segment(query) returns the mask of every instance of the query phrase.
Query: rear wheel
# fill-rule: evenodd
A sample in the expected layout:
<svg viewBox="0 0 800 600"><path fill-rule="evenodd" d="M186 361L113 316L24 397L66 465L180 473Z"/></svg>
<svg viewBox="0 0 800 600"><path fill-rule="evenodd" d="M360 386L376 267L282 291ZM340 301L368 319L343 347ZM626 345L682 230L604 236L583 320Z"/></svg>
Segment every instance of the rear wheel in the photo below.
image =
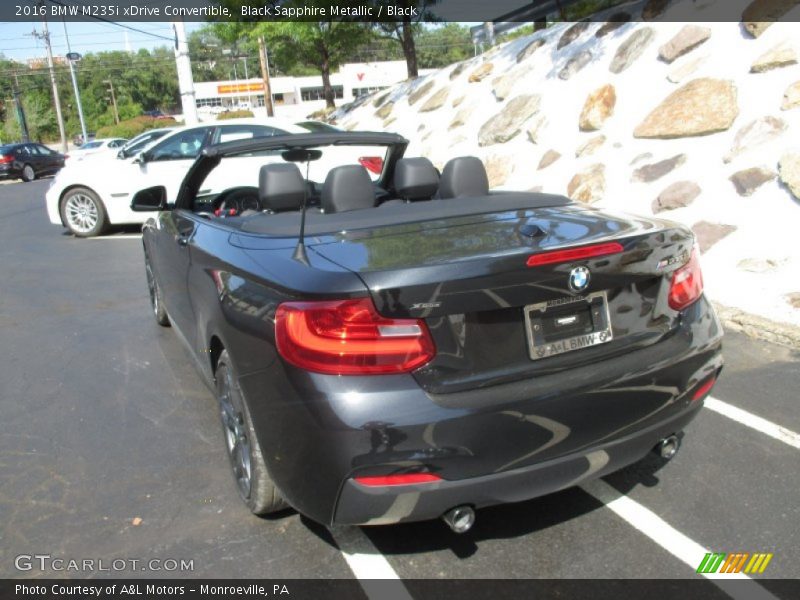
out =
<svg viewBox="0 0 800 600"><path fill-rule="evenodd" d="M77 237L91 237L99 235L105 231L108 225L106 212L103 203L94 192L86 188L77 187L68 191L63 197L61 203L61 216L68 229Z"/></svg>
<svg viewBox="0 0 800 600"><path fill-rule="evenodd" d="M145 265L147 281L151 305L156 322L160 325L166 327L170 326L170 321L165 308L162 297L160 288L155 278L147 255L145 255Z"/></svg>
<svg viewBox="0 0 800 600"><path fill-rule="evenodd" d="M28 164L25 164L22 170L22 180L25 182L30 182L34 180L36 176L35 172L32 166Z"/></svg>
<svg viewBox="0 0 800 600"><path fill-rule="evenodd" d="M251 511L257 515L264 515L285 509L289 506L282 497L269 476L256 433L253 426L249 411L243 397L227 351L223 350L218 360L215 374L217 395L225 442L234 476L240 496Z"/></svg>

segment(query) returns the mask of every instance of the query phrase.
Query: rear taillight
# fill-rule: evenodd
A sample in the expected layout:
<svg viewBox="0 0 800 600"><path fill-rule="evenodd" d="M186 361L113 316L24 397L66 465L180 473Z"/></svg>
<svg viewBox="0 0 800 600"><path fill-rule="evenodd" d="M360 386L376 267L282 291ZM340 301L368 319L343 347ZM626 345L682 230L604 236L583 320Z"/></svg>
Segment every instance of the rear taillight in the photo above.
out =
<svg viewBox="0 0 800 600"><path fill-rule="evenodd" d="M370 487L377 487L420 484L431 483L442 481L442 478L437 475L429 473L408 473L406 474L400 474L381 476L360 476L353 478L356 482L362 485Z"/></svg>
<svg viewBox="0 0 800 600"><path fill-rule="evenodd" d="M358 159L359 164L363 166L369 171L374 174L381 174L383 169L383 159L380 157L369 156L365 156Z"/></svg>
<svg viewBox="0 0 800 600"><path fill-rule="evenodd" d="M12 156L8 155L0 155L0 164L8 164L12 162Z"/></svg>
<svg viewBox="0 0 800 600"><path fill-rule="evenodd" d="M277 308L275 320L276 344L279 353L287 362L310 371L328 374L349 375L401 373L415 370L428 362L435 356L435 346L424 321L415 319L392 319L381 316L369 297L348 300L332 301L286 302Z"/></svg>
<svg viewBox="0 0 800 600"><path fill-rule="evenodd" d="M697 249L694 247L688 262L673 273L670 286L668 302L671 308L678 311L683 310L699 299L703 291L703 283L698 254Z"/></svg>
<svg viewBox="0 0 800 600"><path fill-rule="evenodd" d="M623 247L620 243L612 242L568 249L551 251L529 256L526 262L527 267L532 267L556 263L569 262L619 253L624 251Z"/></svg>

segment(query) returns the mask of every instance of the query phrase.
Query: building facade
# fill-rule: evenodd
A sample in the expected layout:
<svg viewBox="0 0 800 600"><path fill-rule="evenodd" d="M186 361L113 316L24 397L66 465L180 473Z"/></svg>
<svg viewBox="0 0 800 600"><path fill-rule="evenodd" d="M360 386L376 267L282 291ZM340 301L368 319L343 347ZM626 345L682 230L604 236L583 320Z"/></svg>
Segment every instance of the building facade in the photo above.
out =
<svg viewBox="0 0 800 600"><path fill-rule="evenodd" d="M349 102L365 94L388 87L407 79L406 61L387 61L385 62L355 63L343 64L337 72L331 74L331 81L337 101ZM195 82L195 97L199 113L218 113L227 110L250 109L257 113L265 105L263 80L259 78L206 82ZM324 99L321 75L300 77L278 76L270 79L273 102L277 114L292 112L314 111L324 106ZM422 74L430 72L423 69Z"/></svg>

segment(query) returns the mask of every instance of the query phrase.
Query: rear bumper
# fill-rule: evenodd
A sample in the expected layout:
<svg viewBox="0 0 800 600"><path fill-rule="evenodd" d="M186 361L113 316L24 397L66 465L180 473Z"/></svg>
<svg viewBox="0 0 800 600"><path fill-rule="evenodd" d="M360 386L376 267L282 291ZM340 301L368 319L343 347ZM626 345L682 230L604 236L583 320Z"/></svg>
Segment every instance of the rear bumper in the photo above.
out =
<svg viewBox="0 0 800 600"><path fill-rule="evenodd" d="M379 524L435 518L453 506L467 504L479 507L534 498L608 473L639 460L664 437L680 431L696 416L701 404L690 399L695 389L722 368L721 327L709 303L703 298L684 312L679 327L653 346L568 371L466 392L436 395L425 392L411 375L368 377L332 377L302 372L275 360L271 368L240 378L270 474L285 497L297 510L322 523ZM416 470L434 472L445 481L414 486L370 488L352 481L358 475L381 475Z"/></svg>
<svg viewBox="0 0 800 600"><path fill-rule="evenodd" d="M450 509L465 504L475 508L523 501L552 493L613 472L640 460L662 439L683 429L697 414L703 403L697 402L675 417L648 428L612 442L598 445L588 450L550 460L524 468L461 480L389 487L367 487L351 479L345 482L336 507L334 521L339 524L378 525L437 518Z"/></svg>

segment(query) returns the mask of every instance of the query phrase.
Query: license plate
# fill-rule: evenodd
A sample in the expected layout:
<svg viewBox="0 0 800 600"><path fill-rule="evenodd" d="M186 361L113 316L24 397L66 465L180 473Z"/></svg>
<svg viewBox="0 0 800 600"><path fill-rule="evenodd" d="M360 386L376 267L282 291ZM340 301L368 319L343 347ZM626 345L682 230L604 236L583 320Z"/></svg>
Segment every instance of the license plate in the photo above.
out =
<svg viewBox="0 0 800 600"><path fill-rule="evenodd" d="M524 310L530 360L537 360L609 342L613 339L606 292L602 291L583 296L568 297L525 306Z"/></svg>

